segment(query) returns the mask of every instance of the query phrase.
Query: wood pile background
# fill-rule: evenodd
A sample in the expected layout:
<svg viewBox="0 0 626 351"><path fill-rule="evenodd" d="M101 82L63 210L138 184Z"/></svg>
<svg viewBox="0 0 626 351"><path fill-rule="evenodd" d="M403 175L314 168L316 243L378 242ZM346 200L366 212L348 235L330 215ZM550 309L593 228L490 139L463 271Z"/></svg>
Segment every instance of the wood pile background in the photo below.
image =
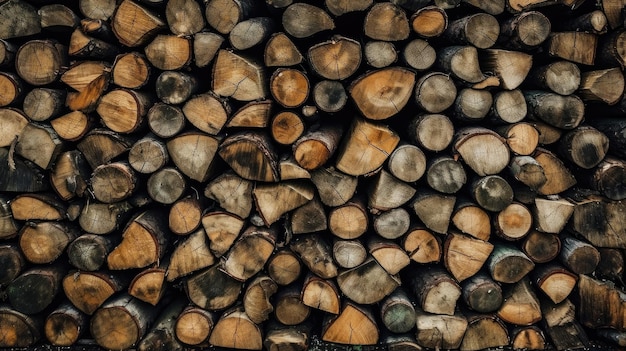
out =
<svg viewBox="0 0 626 351"><path fill-rule="evenodd" d="M70 1L0 0L0 347L24 347L39 344L67 346L89 338L105 349L172 350L213 345L232 349L305 350L313 337L335 344L382 345L390 350L515 348L567 350L586 347L591 338L626 347L626 293L623 285L626 226L626 105L623 70L626 63L625 0L320 0L312 1L270 0L74 0Z"/></svg>

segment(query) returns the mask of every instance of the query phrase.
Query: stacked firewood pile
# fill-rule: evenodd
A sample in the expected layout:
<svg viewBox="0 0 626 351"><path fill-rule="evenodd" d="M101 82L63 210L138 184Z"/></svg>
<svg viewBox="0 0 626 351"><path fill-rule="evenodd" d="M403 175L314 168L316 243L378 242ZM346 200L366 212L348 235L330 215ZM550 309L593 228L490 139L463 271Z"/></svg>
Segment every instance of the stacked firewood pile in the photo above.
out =
<svg viewBox="0 0 626 351"><path fill-rule="evenodd" d="M75 0L71 1L3 0L0 9L0 347L23 347L39 343L66 346L90 338L105 349L173 350L210 345L235 349L304 350L313 336L330 343L360 345L384 344L390 350L452 349L475 350L500 346L565 350L585 347L590 337L626 345L626 293L622 291L626 237L626 133L624 0L327 0L323 1L259 0Z"/></svg>

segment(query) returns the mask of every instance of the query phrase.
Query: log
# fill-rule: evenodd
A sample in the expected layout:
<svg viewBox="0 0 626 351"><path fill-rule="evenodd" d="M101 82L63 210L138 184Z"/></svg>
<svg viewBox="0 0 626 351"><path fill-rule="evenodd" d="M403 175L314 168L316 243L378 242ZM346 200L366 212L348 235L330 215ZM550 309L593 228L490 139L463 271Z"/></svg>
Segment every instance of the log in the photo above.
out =
<svg viewBox="0 0 626 351"><path fill-rule="evenodd" d="M380 265L386 271L391 275L397 274L404 268L410 264L410 258L401 246L390 240L384 240L377 238L372 238L367 241L368 252Z"/></svg>
<svg viewBox="0 0 626 351"><path fill-rule="evenodd" d="M46 339L53 345L58 346L71 346L77 342L87 328L87 324L88 320L85 314L80 311L69 302L65 302L53 310L46 318L44 326L44 331Z"/></svg>
<svg viewBox="0 0 626 351"><path fill-rule="evenodd" d="M572 162L576 165L584 169L589 169L598 165L605 157L609 147L609 142L608 137L601 132L590 126L582 125L577 128L564 134L559 143L559 152L566 159Z"/></svg>
<svg viewBox="0 0 626 351"><path fill-rule="evenodd" d="M368 252L365 247L360 241L355 239L352 240L334 239L332 251L333 258L339 267L348 269L356 267L364 263L367 258Z"/></svg>
<svg viewBox="0 0 626 351"><path fill-rule="evenodd" d="M285 288L280 290L276 295L274 306L274 315L277 321L287 326L296 326L301 324L307 320L311 313L311 308L304 303L301 293L303 291L300 284L292 284Z"/></svg>
<svg viewBox="0 0 626 351"><path fill-rule="evenodd" d="M600 260L600 253L595 247L583 241L568 236L562 239L562 248L559 257L561 262L570 270L575 274L589 274L595 270Z"/></svg>
<svg viewBox="0 0 626 351"><path fill-rule="evenodd" d="M0 39L7 39L24 37L40 33L42 31L40 18L35 7L27 3L23 3L18 1L9 1L2 4L0 8L0 19L3 24L0 28Z"/></svg>
<svg viewBox="0 0 626 351"><path fill-rule="evenodd" d="M17 278L22 271L26 267L26 262L25 258L16 245L12 244L4 244L0 246L0 263L2 263L5 268L0 275L0 283L2 286L6 286L16 278Z"/></svg>
<svg viewBox="0 0 626 351"><path fill-rule="evenodd" d="M494 216L493 225L496 234L502 238L512 241L518 240L526 236L533 226L533 218L529 209L521 203L513 202Z"/></svg>
<svg viewBox="0 0 626 351"><path fill-rule="evenodd" d="M495 245L491 255L487 260L486 265L490 272L492 278L496 281L509 284L515 283L519 281L531 271L534 269L535 265L524 253L515 247L510 245Z"/></svg>
<svg viewBox="0 0 626 351"><path fill-rule="evenodd" d="M513 348L518 349L524 349L522 348L537 350L543 350L548 346L548 342L544 333L538 326L527 326L525 327L517 327L513 329L510 333L511 344Z"/></svg>
<svg viewBox="0 0 626 351"><path fill-rule="evenodd" d="M309 171L316 169L327 163L327 162L333 155L338 148L342 133L342 128L338 125L331 124L317 129L311 129L298 138L293 144L293 154L296 161L301 167Z"/></svg>
<svg viewBox="0 0 626 351"><path fill-rule="evenodd" d="M457 302L461 295L461 289L457 282L441 267L433 266L428 269L419 271L415 270L407 272L407 277L410 288L417 298L416 302L421 311L441 315L445 315L454 316Z"/></svg>
<svg viewBox="0 0 626 351"><path fill-rule="evenodd" d="M382 168L372 180L368 187L368 199L367 204L370 211L374 213L378 211L385 211L397 208L408 202L416 193L416 189L406 183L399 180Z"/></svg>
<svg viewBox="0 0 626 351"><path fill-rule="evenodd" d="M368 37L375 40L394 41L398 41L406 39L409 35L409 22L405 12L398 6L392 3L387 3L383 4L376 4L369 9L365 17L363 27L363 33Z"/></svg>
<svg viewBox="0 0 626 351"><path fill-rule="evenodd" d="M194 306L187 306L175 319L174 331L176 338L186 345L194 346L198 346L206 344L217 320L216 314Z"/></svg>
<svg viewBox="0 0 626 351"><path fill-rule="evenodd" d="M166 295L167 291L166 275L168 262L160 262L160 265L155 267L151 267L144 269L135 276L130 283L128 289L128 294L140 300L150 304L153 306L157 306Z"/></svg>
<svg viewBox="0 0 626 351"><path fill-rule="evenodd" d="M170 31L176 35L192 35L202 30L205 25L205 21L201 11L201 7L194 1L181 0L167 1L165 15L166 13L166 18Z"/></svg>
<svg viewBox="0 0 626 351"><path fill-rule="evenodd" d="M216 259L209 248L208 238L204 230L200 229L192 233L179 243L169 256L170 261L166 273L168 281L173 281L179 278L190 274L198 270L211 266L216 263Z"/></svg>
<svg viewBox="0 0 626 351"><path fill-rule="evenodd" d="M557 304L567 299L574 288L578 280L578 276L559 265L554 263L553 263L538 267L532 272L533 281L540 290L548 296L553 303Z"/></svg>
<svg viewBox="0 0 626 351"><path fill-rule="evenodd" d="M457 89L450 77L450 76L443 72L429 72L417 80L415 89L414 98L418 105L421 108L429 113L438 114L450 107L454 102L457 95Z"/></svg>
<svg viewBox="0 0 626 351"><path fill-rule="evenodd" d="M418 263L435 263L440 261L442 254L442 244L440 239L427 229L415 227L410 229L404 237L402 243L404 249L412 260Z"/></svg>
<svg viewBox="0 0 626 351"><path fill-rule="evenodd" d="M333 80L342 80L352 76L361 64L361 45L356 40L341 36L335 36L330 40L311 46L308 50L307 55L307 59L313 70L317 74L326 79Z"/></svg>
<svg viewBox="0 0 626 351"><path fill-rule="evenodd" d="M619 249L605 248L598 248L600 255L600 260L596 268L596 274L601 278L606 278L612 280L616 282L621 282L622 278L621 278L624 268L623 253Z"/></svg>
<svg viewBox="0 0 626 351"><path fill-rule="evenodd" d="M510 152L505 140L496 133L485 128L477 127L468 127L457 131L453 148L453 152L461 157L464 163L480 176L492 175L500 172L508 165L510 158ZM484 158L489 155L488 159Z"/></svg>
<svg viewBox="0 0 626 351"><path fill-rule="evenodd" d="M527 237L522 246L523 251L536 263L545 263L551 261L558 256L561 251L561 241L557 235L550 234L532 230Z"/></svg>
<svg viewBox="0 0 626 351"><path fill-rule="evenodd" d="M529 123L523 122L519 122L497 129L498 133L505 138L511 152L517 155L531 155L535 150L539 142L539 133L537 129Z"/></svg>
<svg viewBox="0 0 626 351"><path fill-rule="evenodd" d="M213 0L206 3L205 14L206 18L209 25L220 33L223 34L227 34L232 31L232 30L236 24L250 17L255 8L255 4L253 1L245 0Z"/></svg>
<svg viewBox="0 0 626 351"><path fill-rule="evenodd" d="M5 73L3 72L0 76L0 91L2 91L2 97L0 100L0 106L4 107L17 102L23 97L24 90L22 80L17 76L11 73Z"/></svg>
<svg viewBox="0 0 626 351"><path fill-rule="evenodd" d="M394 333L407 333L415 327L416 323L416 314L415 309L409 296L406 291L401 288L399 288L381 302L380 315L384 326L390 331Z"/></svg>
<svg viewBox="0 0 626 351"><path fill-rule="evenodd" d="M391 65L396 62L398 58L398 54L394 44L386 41L371 40L366 42L363 49L364 51L365 62L370 66L376 68L383 68Z"/></svg>
<svg viewBox="0 0 626 351"><path fill-rule="evenodd" d="M414 142L428 151L438 152L447 148L453 140L455 130L453 125L449 118L442 114L425 114L415 118L410 122L409 131L411 138Z"/></svg>
<svg viewBox="0 0 626 351"><path fill-rule="evenodd" d="M284 107L289 108L295 108L300 106L308 99L311 89L308 77L302 72L294 68L279 68L274 72L270 78L270 91L275 101Z"/></svg>
<svg viewBox="0 0 626 351"><path fill-rule="evenodd" d="M539 11L525 11L512 17L501 25L501 28L499 40L509 47L516 49L531 49L540 45L547 39L551 31L551 23L549 19Z"/></svg>
<svg viewBox="0 0 626 351"><path fill-rule="evenodd" d="M181 72L176 72L169 71L159 74L155 83L157 97L162 101L168 104L179 104L185 102L197 89L197 81L195 77Z"/></svg>
<svg viewBox="0 0 626 351"><path fill-rule="evenodd" d="M433 190L447 194L453 194L459 191L463 187L467 180L467 176L465 170L460 162L448 156L442 156L434 159L431 159L427 167L426 176L427 183Z"/></svg>
<svg viewBox="0 0 626 351"><path fill-rule="evenodd" d="M186 304L185 299L176 299L170 302L158 315L149 330L139 343L137 349L141 351L148 351L160 348L166 348L175 351L179 351L183 349L183 347L175 335L175 325L176 319L182 311Z"/></svg>
<svg viewBox="0 0 626 351"><path fill-rule="evenodd" d="M22 272L19 276L9 283L6 289L7 300L16 311L30 315L40 313L53 303L55 298L61 289L61 282L66 270L62 265L57 264L44 267L33 267Z"/></svg>
<svg viewBox="0 0 626 351"><path fill-rule="evenodd" d="M361 114L368 119L375 120L384 120L398 113L408 102L415 83L415 73L405 68L393 66L369 72L362 75L355 79L348 89L348 93L355 103Z"/></svg>
<svg viewBox="0 0 626 351"><path fill-rule="evenodd" d="M574 93L580 87L581 79L581 74L580 69L575 63L558 59L557 61L532 69L528 77L528 81L531 85L543 90L548 90L565 96Z"/></svg>
<svg viewBox="0 0 626 351"><path fill-rule="evenodd" d="M622 98L624 91L624 78L619 68L609 68L611 69L597 70L581 73L581 83L577 94L586 102L601 102L610 105L617 104Z"/></svg>
<svg viewBox="0 0 626 351"><path fill-rule="evenodd" d="M218 51L213 68L212 90L218 95L226 97L231 97L236 100L243 101L250 101L265 98L267 95L266 87L263 83L265 79L262 69L257 63L229 51L222 49Z"/></svg>
<svg viewBox="0 0 626 351"><path fill-rule="evenodd" d="M478 178L471 183L471 194L474 201L485 210L495 212L501 212L511 205L514 195L513 189L505 179L497 175L486 175L488 176Z"/></svg>
<svg viewBox="0 0 626 351"><path fill-rule="evenodd" d="M402 61L409 67L413 68L419 71L423 71L429 69L436 62L436 51L426 40L420 39L414 39L405 45L402 51L401 56Z"/></svg>
<svg viewBox="0 0 626 351"><path fill-rule="evenodd" d="M504 300L501 286L496 282L487 274L483 272L479 272L466 280L462 284L462 296L464 301L468 308L478 313L492 313L500 309Z"/></svg>
<svg viewBox="0 0 626 351"><path fill-rule="evenodd" d="M438 6L426 6L419 9L412 14L409 21L412 30L419 36L425 38L433 38L442 35L448 26L448 16L444 9Z"/></svg>
<svg viewBox="0 0 626 351"><path fill-rule="evenodd" d="M123 349L131 347L139 342L143 336L147 333L149 324L156 318L156 310L149 308L148 305L126 294L120 294L107 301L104 305L95 312L90 321L90 333L98 344L104 348L115 349Z"/></svg>
<svg viewBox="0 0 626 351"><path fill-rule="evenodd" d="M607 155L597 166L588 180L591 188L600 192L604 196L611 200L619 201L624 199L626 196L623 185L624 171L625 166L622 160Z"/></svg>
<svg viewBox="0 0 626 351"><path fill-rule="evenodd" d="M389 157L387 163L387 167L390 173L398 179L408 183L414 182L420 179L426 171L426 157L423 151L415 145L406 143L402 143L396 147Z"/></svg>
<svg viewBox="0 0 626 351"><path fill-rule="evenodd" d="M108 204L123 201L132 195L137 185L137 178L135 173L128 163L124 162L115 162L108 164L99 166L93 170L90 181L91 187L90 189L96 200Z"/></svg>
<svg viewBox="0 0 626 351"><path fill-rule="evenodd" d="M462 198L456 201L451 220L456 228L463 233L480 240L488 241L492 232L490 216L487 212L475 203L467 199Z"/></svg>
<svg viewBox="0 0 626 351"><path fill-rule="evenodd" d="M500 26L495 17L487 13L476 13L450 22L443 35L449 41L460 44L469 44L481 49L486 49L491 47L495 44L500 33Z"/></svg>
<svg viewBox="0 0 626 351"><path fill-rule="evenodd" d="M548 39L548 52L551 56L586 65L593 65L595 61L595 55L598 44L598 36L592 33L578 32L553 32Z"/></svg>
<svg viewBox="0 0 626 351"><path fill-rule="evenodd" d="M116 57L111 70L111 76L112 82L124 88L133 89L137 89L142 87L147 83L151 73L151 65L145 56L137 52L129 52Z"/></svg>
<svg viewBox="0 0 626 351"><path fill-rule="evenodd" d="M550 337L557 350L562 350L579 349L587 347L589 344L586 333L575 318L575 306L568 299L559 304L542 303L542 311L544 316L546 332Z"/></svg>
<svg viewBox="0 0 626 351"><path fill-rule="evenodd" d="M16 311L5 305L0 308L0 318L2 329L0 344L3 347L28 347L35 344L41 337L41 327L42 321L39 319Z"/></svg>
<svg viewBox="0 0 626 351"><path fill-rule="evenodd" d="M15 197L9 204L13 218L17 220L29 220L52 221L59 221L65 219L66 215L66 205L60 201L51 194L24 193Z"/></svg>
<svg viewBox="0 0 626 351"><path fill-rule="evenodd" d="M27 83L37 86L49 84L58 80L64 70L63 67L67 67L67 48L58 42L51 40L32 40L20 46L15 56L15 62L17 74Z"/></svg>
<svg viewBox="0 0 626 351"><path fill-rule="evenodd" d="M266 44L263 57L265 65L269 67L286 66L293 66L301 63L304 58L291 39L283 32L279 32L271 35Z"/></svg>

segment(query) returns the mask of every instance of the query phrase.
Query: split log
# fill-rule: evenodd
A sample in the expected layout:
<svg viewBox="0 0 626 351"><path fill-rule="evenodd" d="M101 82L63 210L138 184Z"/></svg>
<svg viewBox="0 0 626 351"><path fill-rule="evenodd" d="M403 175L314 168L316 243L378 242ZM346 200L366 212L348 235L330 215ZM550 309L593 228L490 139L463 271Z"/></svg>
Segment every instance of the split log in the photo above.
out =
<svg viewBox="0 0 626 351"><path fill-rule="evenodd" d="M488 213L474 202L472 202L468 199L461 198L456 201L451 220L455 227L463 233L484 241L488 241L492 231L490 217Z"/></svg>
<svg viewBox="0 0 626 351"><path fill-rule="evenodd" d="M233 278L242 282L248 280L262 269L274 250L277 237L276 229L272 228L266 229L252 226L244 230L237 241L233 245L225 259L221 262L220 267L224 272Z"/></svg>
<svg viewBox="0 0 626 351"><path fill-rule="evenodd" d="M598 36L592 33L578 32L553 32L548 40L548 51L550 55L585 65L593 65L595 61L596 51L598 44Z"/></svg>
<svg viewBox="0 0 626 351"><path fill-rule="evenodd" d="M330 317L324 324L322 334L322 340L333 343L355 345L373 345L377 343L379 338L379 330L376 321L370 309L365 306L361 306L348 302L346 302L337 316Z"/></svg>
<svg viewBox="0 0 626 351"><path fill-rule="evenodd" d="M336 315L340 313L341 306L340 293L338 288L333 280L322 279L318 276L310 273L305 279L302 287L301 298L304 305Z"/></svg>
<svg viewBox="0 0 626 351"><path fill-rule="evenodd" d="M447 235L443 248L443 254L444 264L446 268L459 283L477 274L488 258L494 248L493 244L458 233L451 233Z"/></svg>
<svg viewBox="0 0 626 351"><path fill-rule="evenodd" d="M337 276L337 285L343 294L352 301L358 304L371 304L380 301L398 287L400 284L399 278L395 275L389 274L374 258L369 258L362 264L354 268L341 272Z"/></svg>
<svg viewBox="0 0 626 351"><path fill-rule="evenodd" d="M0 246L0 262L5 268L0 275L0 285L6 286L16 278L17 278L22 271L26 267L26 262L24 257L16 245L9 244L5 244Z"/></svg>
<svg viewBox="0 0 626 351"><path fill-rule="evenodd" d="M432 192L421 192L415 196L410 205L418 217L424 224L428 228L437 233L443 234L447 233L456 200L454 196L440 194Z"/></svg>
<svg viewBox="0 0 626 351"><path fill-rule="evenodd" d="M205 232L209 240L210 240L209 245L211 251L216 257L221 257L229 251L235 241L239 236L244 226L245 222L239 217L230 213L221 211L216 211L214 212L208 212L203 215L201 221Z"/></svg>
<svg viewBox="0 0 626 351"><path fill-rule="evenodd" d="M531 325L540 321L542 317L539 300L531 286L529 279L524 278L509 287L503 293L504 302L498 311L497 316L506 322L516 325Z"/></svg>
<svg viewBox="0 0 626 351"><path fill-rule="evenodd" d="M125 278L119 275L115 275L97 272L70 271L63 279L62 283L64 294L76 308L88 315L91 315L109 298L126 287L128 283Z"/></svg>
<svg viewBox="0 0 626 351"><path fill-rule="evenodd" d="M242 288L242 283L233 278L219 269L217 264L192 275L184 281L184 285L186 293L190 301L201 308L212 311L223 310L233 305L238 298Z"/></svg>
<svg viewBox="0 0 626 351"><path fill-rule="evenodd" d="M140 300L150 304L153 306L157 306L166 295L167 289L166 275L168 262L160 262L160 266L151 267L144 269L135 276L130 283L128 289L128 294Z"/></svg>
<svg viewBox="0 0 626 351"><path fill-rule="evenodd" d="M335 29L335 23L328 13L322 9L312 5L299 3L295 3L288 6L282 16L282 24L286 32L296 38L305 38L324 31Z"/></svg>
<svg viewBox="0 0 626 351"><path fill-rule="evenodd" d="M256 277L249 283L243 296L243 304L245 312L253 323L259 324L269 319L269 315L274 311L274 307L270 301L270 298L277 292L278 286L271 278L262 274Z"/></svg>
<svg viewBox="0 0 626 351"><path fill-rule="evenodd" d="M175 335L175 330L174 328L176 319L180 314L186 304L185 299L176 299L168 304L168 306L163 309L155 319L149 330L138 344L137 349L140 351L148 351L160 348L166 348L173 351L181 351L183 347Z"/></svg>
<svg viewBox="0 0 626 351"><path fill-rule="evenodd" d="M127 223L122 235L122 241L107 257L107 264L109 269L120 270L135 268L143 268L160 260L164 256L168 238L165 234L164 218L156 211L146 211L141 213L133 219Z"/></svg>
<svg viewBox="0 0 626 351"><path fill-rule="evenodd" d="M143 87L148 81L151 71L151 66L145 56L137 52L131 52L117 56L111 70L111 76L112 82L124 88L133 89L137 89Z"/></svg>
<svg viewBox="0 0 626 351"><path fill-rule="evenodd" d="M494 132L485 128L475 127L468 127L458 131L454 143L454 152L459 154L465 164L480 176L491 175L496 174L503 170L508 164L510 159L510 152L505 140ZM490 155L486 160L487 155Z"/></svg>
<svg viewBox="0 0 626 351"><path fill-rule="evenodd" d="M418 309L416 312L417 326L416 336L417 342L420 346L428 348L456 349L461 345L468 326L468 321L465 316L458 313L453 315L446 315L430 314Z"/></svg>
<svg viewBox="0 0 626 351"><path fill-rule="evenodd" d="M216 259L209 249L209 245L208 238L204 230L200 229L191 234L178 244L169 257L169 264L167 268L167 281L173 281L180 277L188 275L198 270L211 266L216 263Z"/></svg>
<svg viewBox="0 0 626 351"><path fill-rule="evenodd" d="M468 324L460 346L460 350L480 350L493 347L501 347L509 344L510 341L507 329L501 319L494 315L482 314L472 315L467 317Z"/></svg>
<svg viewBox="0 0 626 351"><path fill-rule="evenodd" d="M525 80L532 66L532 56L523 52L498 49L488 49L483 52L481 64L483 70L493 72L500 80L502 88L508 90L515 90Z"/></svg>
<svg viewBox="0 0 626 351"><path fill-rule="evenodd" d="M166 27L166 23L149 10L138 4L130 0L126 0L118 5L111 19L111 27L118 40L124 45L131 47L137 47L145 44L153 38L155 34Z"/></svg>
<svg viewBox="0 0 626 351"><path fill-rule="evenodd" d="M559 265L553 263L536 268L532 273L533 281L540 290L548 296L553 303L558 304L566 299L574 288L578 280L578 276Z"/></svg>

